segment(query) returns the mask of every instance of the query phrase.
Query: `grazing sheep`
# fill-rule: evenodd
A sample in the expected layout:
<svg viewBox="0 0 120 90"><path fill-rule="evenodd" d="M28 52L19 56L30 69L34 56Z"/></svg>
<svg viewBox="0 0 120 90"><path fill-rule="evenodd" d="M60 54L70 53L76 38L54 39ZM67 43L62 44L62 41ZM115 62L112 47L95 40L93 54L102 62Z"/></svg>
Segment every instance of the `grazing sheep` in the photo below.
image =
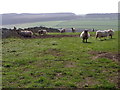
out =
<svg viewBox="0 0 120 90"><path fill-rule="evenodd" d="M99 36L100 40L103 36L105 40L105 37L109 36L108 35L108 31L106 30L99 30L97 31L96 32L96 40Z"/></svg>
<svg viewBox="0 0 120 90"><path fill-rule="evenodd" d="M22 36L25 37L32 37L33 36L33 32L31 31L23 31L17 30L17 33Z"/></svg>
<svg viewBox="0 0 120 90"><path fill-rule="evenodd" d="M64 33L65 31L65 29L60 29L60 31L59 29L60 33Z"/></svg>
<svg viewBox="0 0 120 90"><path fill-rule="evenodd" d="M114 30L110 29L106 31L108 31L108 36L112 37L110 38L112 39L113 34L114 36Z"/></svg>
<svg viewBox="0 0 120 90"><path fill-rule="evenodd" d="M92 31L94 32L95 31L93 27Z"/></svg>
<svg viewBox="0 0 120 90"><path fill-rule="evenodd" d="M47 30L38 30L39 35L46 35L47 34Z"/></svg>
<svg viewBox="0 0 120 90"><path fill-rule="evenodd" d="M83 40L83 43L85 39L87 44L87 40L90 36L89 32L87 31L89 30L84 30L80 35L80 36Z"/></svg>
<svg viewBox="0 0 120 90"><path fill-rule="evenodd" d="M73 33L75 32L75 28L71 28Z"/></svg>

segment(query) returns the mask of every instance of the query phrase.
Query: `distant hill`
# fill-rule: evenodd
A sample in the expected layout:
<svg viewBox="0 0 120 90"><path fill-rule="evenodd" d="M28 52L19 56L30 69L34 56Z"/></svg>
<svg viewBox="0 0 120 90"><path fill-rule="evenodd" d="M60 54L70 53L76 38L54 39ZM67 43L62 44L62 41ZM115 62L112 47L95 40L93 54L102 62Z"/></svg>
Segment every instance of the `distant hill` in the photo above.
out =
<svg viewBox="0 0 120 90"><path fill-rule="evenodd" d="M118 13L100 13L102 14L99 13L97 14L88 14L87 13L86 18L103 18L116 19L118 18Z"/></svg>
<svg viewBox="0 0 120 90"><path fill-rule="evenodd" d="M25 13L19 14L13 13L9 13L11 14L2 14L2 23L3 25L12 24L26 23L33 22L47 21L51 21L64 20L68 20L76 18L76 15L73 13L43 13L37 14Z"/></svg>
<svg viewBox="0 0 120 90"><path fill-rule="evenodd" d="M1 15L2 15L2 23L3 25L14 24L28 23L33 22L49 21L67 20L78 19L87 18L104 18L117 19L118 16L117 13L108 13L98 14L100 13L96 14L87 14L83 16L84 15L77 15L73 13L34 13L36 14L30 13L23 13L19 14L13 13L6 13L8 14L0 14Z"/></svg>

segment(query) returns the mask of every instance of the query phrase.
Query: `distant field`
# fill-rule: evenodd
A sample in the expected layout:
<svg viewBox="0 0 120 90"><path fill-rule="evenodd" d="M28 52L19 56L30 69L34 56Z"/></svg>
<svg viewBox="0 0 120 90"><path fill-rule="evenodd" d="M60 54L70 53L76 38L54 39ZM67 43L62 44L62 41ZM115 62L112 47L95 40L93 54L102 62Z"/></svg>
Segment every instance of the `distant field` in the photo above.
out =
<svg viewBox="0 0 120 90"><path fill-rule="evenodd" d="M118 30L118 20L106 19L101 19L103 18L99 19L83 19L79 20L81 19L77 20L79 19L75 20L61 21L52 21L42 22L28 23L22 24L10 25L2 26L4 27L13 28L15 26L19 28L20 27L21 28L32 27L39 26L43 26L55 28L69 28L73 27L78 28L88 28L103 29L107 29L111 28L117 30Z"/></svg>
<svg viewBox="0 0 120 90"><path fill-rule="evenodd" d="M39 26L37 27L41 26L52 27L57 27L55 26L62 22L64 21L48 21L46 22L39 22L29 23L19 24L9 25L5 25L2 27L13 28L15 26L18 28L23 28L34 27Z"/></svg>
<svg viewBox="0 0 120 90"><path fill-rule="evenodd" d="M111 28L116 29L118 23L117 20L113 20L105 19L107 20L100 19L94 20L96 19L92 20L76 20L66 21L62 23L60 23L56 26L61 27L65 27L69 28L73 27L80 28L89 28L102 29L106 29Z"/></svg>
<svg viewBox="0 0 120 90"><path fill-rule="evenodd" d="M118 31L116 31L115 34L112 39L107 38L107 40L100 41L100 39L96 40L94 36L96 32L91 32L89 33L93 36L88 39L88 43L82 43L82 42L81 38L77 37L73 37L53 38L41 38L33 39L35 38L30 39L20 38L11 38L3 39L2 46L3 46L2 51L3 49L2 56L3 60L2 61L2 80L3 88L104 88L111 89L118 88L118 71L120 68L118 61ZM70 33L66 33L64 34L71 35L71 33ZM57 33L50 33L53 34L59 34ZM61 34L60 32L59 35ZM75 33L78 34L80 33Z"/></svg>

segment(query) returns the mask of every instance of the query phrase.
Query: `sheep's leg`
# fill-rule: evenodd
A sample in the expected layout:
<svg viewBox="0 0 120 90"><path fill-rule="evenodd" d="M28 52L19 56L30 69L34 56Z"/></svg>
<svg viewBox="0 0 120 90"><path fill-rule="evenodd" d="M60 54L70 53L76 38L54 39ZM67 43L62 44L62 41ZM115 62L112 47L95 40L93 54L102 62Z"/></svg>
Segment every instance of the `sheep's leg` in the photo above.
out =
<svg viewBox="0 0 120 90"><path fill-rule="evenodd" d="M111 34L111 38L112 40L112 36Z"/></svg>
<svg viewBox="0 0 120 90"><path fill-rule="evenodd" d="M87 40L86 38L86 42L87 44Z"/></svg>
<svg viewBox="0 0 120 90"><path fill-rule="evenodd" d="M97 40L97 35L96 38Z"/></svg>
<svg viewBox="0 0 120 90"><path fill-rule="evenodd" d="M96 40L98 37L98 33L96 36Z"/></svg>

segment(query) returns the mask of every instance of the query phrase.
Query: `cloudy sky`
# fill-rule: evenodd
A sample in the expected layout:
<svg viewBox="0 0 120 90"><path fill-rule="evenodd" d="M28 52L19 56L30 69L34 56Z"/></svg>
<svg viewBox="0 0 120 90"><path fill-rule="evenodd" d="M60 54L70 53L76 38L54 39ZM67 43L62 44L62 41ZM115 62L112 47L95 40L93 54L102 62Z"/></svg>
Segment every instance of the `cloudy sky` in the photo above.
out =
<svg viewBox="0 0 120 90"><path fill-rule="evenodd" d="M80 14L95 13L117 13L118 11L118 4L119 0L1 0L0 3L0 13L48 13L65 12L72 12L76 14Z"/></svg>

